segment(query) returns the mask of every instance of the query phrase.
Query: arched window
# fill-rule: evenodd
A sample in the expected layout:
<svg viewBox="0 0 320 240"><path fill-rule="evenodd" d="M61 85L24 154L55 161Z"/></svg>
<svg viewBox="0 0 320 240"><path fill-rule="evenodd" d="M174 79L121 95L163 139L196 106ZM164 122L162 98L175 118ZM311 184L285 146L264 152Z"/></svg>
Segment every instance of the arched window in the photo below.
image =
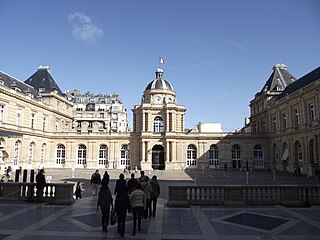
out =
<svg viewBox="0 0 320 240"><path fill-rule="evenodd" d="M46 145L44 142L41 147L40 158L40 164L44 164L45 158L45 153Z"/></svg>
<svg viewBox="0 0 320 240"><path fill-rule="evenodd" d="M80 165L85 165L86 163L86 146L82 144L81 143L78 147L77 164Z"/></svg>
<svg viewBox="0 0 320 240"><path fill-rule="evenodd" d="M100 145L99 152L99 165L104 165L105 167L108 163L108 149L106 145L104 144L102 145Z"/></svg>
<svg viewBox="0 0 320 240"><path fill-rule="evenodd" d="M312 138L309 142L309 160L311 164L314 164L314 141Z"/></svg>
<svg viewBox="0 0 320 240"><path fill-rule="evenodd" d="M163 120L160 116L156 116L158 117L155 117L153 124L154 133L155 132L162 133L164 130L164 125Z"/></svg>
<svg viewBox="0 0 320 240"><path fill-rule="evenodd" d="M125 145L122 145L120 152L120 163L121 167L125 167L130 165L130 161L129 146L127 144L123 144Z"/></svg>
<svg viewBox="0 0 320 240"><path fill-rule="evenodd" d="M21 142L20 141L16 141L14 147L13 163L13 165L17 166L18 164L20 150L20 146Z"/></svg>
<svg viewBox="0 0 320 240"><path fill-rule="evenodd" d="M63 144L59 144L57 147L56 158L56 164L61 165L65 164L65 146Z"/></svg>
<svg viewBox="0 0 320 240"><path fill-rule="evenodd" d="M219 167L219 154L218 147L215 145L211 145L209 151L209 167L212 168L218 169Z"/></svg>
<svg viewBox="0 0 320 240"><path fill-rule="evenodd" d="M195 146L193 145L189 145L187 148L187 166L196 166L197 162L196 160L197 158L197 150Z"/></svg>
<svg viewBox="0 0 320 240"><path fill-rule="evenodd" d="M241 168L241 160L242 156L241 147L237 144L236 144L232 146L232 164L233 168Z"/></svg>
<svg viewBox="0 0 320 240"><path fill-rule="evenodd" d="M30 143L29 147L28 158L28 164L31 165L33 161L34 153L34 143L32 143L34 142Z"/></svg>
<svg viewBox="0 0 320 240"><path fill-rule="evenodd" d="M261 145L258 144L254 146L254 152L253 150L254 160L254 167L257 168L263 168L264 166L263 153L263 149Z"/></svg>

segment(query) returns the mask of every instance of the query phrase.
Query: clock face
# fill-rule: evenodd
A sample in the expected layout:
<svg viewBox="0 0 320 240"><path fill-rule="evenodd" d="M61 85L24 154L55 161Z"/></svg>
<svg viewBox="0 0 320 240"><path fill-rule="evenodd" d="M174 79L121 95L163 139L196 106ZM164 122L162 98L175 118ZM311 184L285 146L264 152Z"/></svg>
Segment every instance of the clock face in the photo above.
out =
<svg viewBox="0 0 320 240"><path fill-rule="evenodd" d="M161 103L162 98L159 96L156 98L156 102L158 103Z"/></svg>

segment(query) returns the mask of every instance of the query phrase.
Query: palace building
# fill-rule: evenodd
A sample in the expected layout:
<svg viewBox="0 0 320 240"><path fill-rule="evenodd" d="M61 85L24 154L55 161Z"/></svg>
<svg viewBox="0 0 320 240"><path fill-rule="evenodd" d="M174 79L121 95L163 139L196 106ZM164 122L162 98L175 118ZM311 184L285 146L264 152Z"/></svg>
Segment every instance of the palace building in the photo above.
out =
<svg viewBox="0 0 320 240"><path fill-rule="evenodd" d="M186 107L177 102L177 94L172 84L164 78L164 70L158 66L155 73L155 79L147 83L143 92L141 103L132 107L133 117L132 130L129 126L127 119L127 112L117 93L93 95L89 92L82 94L76 90L62 92L53 78L49 67L40 66L35 73L23 82L0 70L0 167L25 168L59 168L122 169L129 166L132 168L170 170L199 169L217 169L222 168L247 170L256 169L266 169L292 172L296 167L300 167L303 173L312 175L314 168L319 167L320 143L320 99L319 95L320 77L320 67L298 79L291 75L284 64L274 65L271 75L250 103L250 121L240 130L232 132L223 132L220 123L199 123L195 129L185 129Z"/></svg>

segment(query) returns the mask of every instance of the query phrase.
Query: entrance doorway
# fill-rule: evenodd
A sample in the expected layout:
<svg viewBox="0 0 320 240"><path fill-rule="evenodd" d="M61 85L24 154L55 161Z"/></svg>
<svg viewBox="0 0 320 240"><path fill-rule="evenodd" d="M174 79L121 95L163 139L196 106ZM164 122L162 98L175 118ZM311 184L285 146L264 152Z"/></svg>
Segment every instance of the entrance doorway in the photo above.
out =
<svg viewBox="0 0 320 240"><path fill-rule="evenodd" d="M155 145L152 149L152 168L155 169L161 170L165 170L164 153L164 147L161 145Z"/></svg>

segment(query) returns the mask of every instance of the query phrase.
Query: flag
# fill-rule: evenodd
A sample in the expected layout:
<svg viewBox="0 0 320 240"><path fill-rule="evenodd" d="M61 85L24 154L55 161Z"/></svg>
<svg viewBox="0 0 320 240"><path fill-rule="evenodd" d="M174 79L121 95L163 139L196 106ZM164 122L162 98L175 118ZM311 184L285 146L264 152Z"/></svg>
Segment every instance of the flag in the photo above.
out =
<svg viewBox="0 0 320 240"><path fill-rule="evenodd" d="M159 58L159 63L161 64L165 64L164 58L163 60L160 56Z"/></svg>

